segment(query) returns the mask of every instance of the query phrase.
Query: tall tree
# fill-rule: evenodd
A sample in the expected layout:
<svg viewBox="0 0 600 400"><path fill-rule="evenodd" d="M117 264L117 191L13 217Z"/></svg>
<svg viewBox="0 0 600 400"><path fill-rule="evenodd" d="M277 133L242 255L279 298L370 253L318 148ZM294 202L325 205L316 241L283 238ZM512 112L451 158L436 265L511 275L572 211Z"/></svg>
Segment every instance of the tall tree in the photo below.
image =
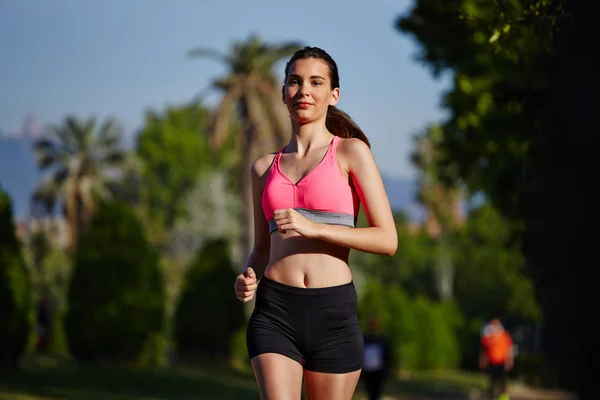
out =
<svg viewBox="0 0 600 400"><path fill-rule="evenodd" d="M33 146L37 157L38 168L47 172L47 176L36 189L32 197L32 207L35 213L39 212L51 214L55 211L55 205L60 205L68 221L70 233L70 249L75 250L78 244L78 238L87 225L97 206L99 201L108 200L114 195L122 169L128 164L125 152L120 148L121 128L114 119L106 119L97 129L97 122L93 117L83 121L73 116L67 116L62 125L51 126L45 135L35 141Z"/></svg>
<svg viewBox="0 0 600 400"><path fill-rule="evenodd" d="M178 217L185 217L185 199L188 193L194 186L200 173L210 167L213 161L209 152L207 131L210 115L208 109L196 104L170 107L160 113L149 110L146 114L144 125L137 138L136 154L141 164L141 186L140 201L144 214L143 221L151 226L149 230L152 242L166 247L168 240L168 234Z"/></svg>
<svg viewBox="0 0 600 400"><path fill-rule="evenodd" d="M463 180L473 189L483 191L493 204L512 223L512 230L522 234L523 250L536 283L536 293L543 311L545 346L558 379L554 384L581 391L595 379L589 364L589 328L585 311L588 304L583 287L589 283L586 258L595 246L591 235L572 235L589 227L587 218L574 217L568 210L594 210L592 185L581 184L587 176L592 181L594 152L591 129L598 119L594 103L588 100L594 96L598 62L588 42L595 31L593 3L573 0L459 0L453 1L415 0L413 9L396 21L399 30L416 38L420 46L419 59L432 69L435 75L447 70L453 74L453 84L444 97L450 117L444 125L443 146L451 156L443 163L453 166L456 173L445 178Z"/></svg>
<svg viewBox="0 0 600 400"><path fill-rule="evenodd" d="M449 185L440 179L440 160L443 156L439 144L442 139L443 132L441 126L432 125L424 133L416 137L416 148L411 157L414 164L419 168L419 187L417 196L420 203L426 207L426 226L436 241L436 257L434 274L439 298L444 301L453 299L455 272L451 249L453 238L462 225L462 219L460 213L460 189L454 185Z"/></svg>
<svg viewBox="0 0 600 400"><path fill-rule="evenodd" d="M158 254L147 238L141 222L129 205L115 201L101 206L91 221L90 226L81 239L81 244L73 259L73 271L67 294L68 308L65 317L65 328L69 338L69 350L80 362L101 360L124 362L131 362L141 356L145 347L153 340L153 336L163 334L165 327L165 297L163 277L160 271Z"/></svg>
<svg viewBox="0 0 600 400"><path fill-rule="evenodd" d="M239 254L245 257L252 246L253 222L251 184L249 177L249 171L253 160L265 153L273 151L283 146L291 133L287 113L281 99L281 87L273 72L274 65L283 58L290 56L301 47L299 43L264 44L258 36L252 35L244 42L235 42L226 55L213 49L197 48L190 51L190 56L216 59L224 64L228 70L227 74L215 80L210 87L224 93L215 113L211 131L211 146L216 149L233 136L235 148L239 149L241 157L237 170L237 181L244 205L241 218L244 229L241 239ZM231 129L233 124L239 125L239 132Z"/></svg>
<svg viewBox="0 0 600 400"><path fill-rule="evenodd" d="M34 314L31 277L28 271L21 247L17 237L13 216L12 202L0 186L0 332L0 366L17 367L19 359L26 349L27 344L34 322Z"/></svg>

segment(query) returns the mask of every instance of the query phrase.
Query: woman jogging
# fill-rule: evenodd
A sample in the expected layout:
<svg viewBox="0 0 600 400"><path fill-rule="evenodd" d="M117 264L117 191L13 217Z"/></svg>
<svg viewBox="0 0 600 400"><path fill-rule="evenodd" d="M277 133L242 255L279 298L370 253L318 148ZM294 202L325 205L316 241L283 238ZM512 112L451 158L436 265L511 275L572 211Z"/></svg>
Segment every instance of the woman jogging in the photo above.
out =
<svg viewBox="0 0 600 400"><path fill-rule="evenodd" d="M282 96L291 116L292 134L289 143L277 153L264 155L254 162L251 171L254 207L255 243L244 272L238 276L234 285L238 299L246 303L256 295L255 307L247 329L247 347L262 399L300 399L303 379L306 399L351 400L362 368L364 343L356 312L357 297L348 260L350 249L391 256L397 250L397 234L389 202L366 136L350 117L335 107L340 97L339 78L336 63L324 50L313 47L305 47L295 53L286 65ZM369 227L355 228L361 204L368 219Z"/></svg>

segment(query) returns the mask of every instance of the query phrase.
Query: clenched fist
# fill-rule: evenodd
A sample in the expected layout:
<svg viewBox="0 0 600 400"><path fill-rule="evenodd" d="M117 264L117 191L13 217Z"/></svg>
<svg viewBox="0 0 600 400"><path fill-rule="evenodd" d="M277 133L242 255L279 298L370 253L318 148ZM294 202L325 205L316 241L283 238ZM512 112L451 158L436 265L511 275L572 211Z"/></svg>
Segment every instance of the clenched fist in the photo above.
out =
<svg viewBox="0 0 600 400"><path fill-rule="evenodd" d="M251 267L247 267L236 279L234 286L236 294L236 296L240 301L245 302L251 301L253 299L257 286L257 282L256 275Z"/></svg>
<svg viewBox="0 0 600 400"><path fill-rule="evenodd" d="M274 211L274 219L278 229L283 234L285 234L287 230L292 230L305 237L310 238L315 238L318 234L318 223L313 222L305 217L293 208L288 208L286 209L278 209Z"/></svg>

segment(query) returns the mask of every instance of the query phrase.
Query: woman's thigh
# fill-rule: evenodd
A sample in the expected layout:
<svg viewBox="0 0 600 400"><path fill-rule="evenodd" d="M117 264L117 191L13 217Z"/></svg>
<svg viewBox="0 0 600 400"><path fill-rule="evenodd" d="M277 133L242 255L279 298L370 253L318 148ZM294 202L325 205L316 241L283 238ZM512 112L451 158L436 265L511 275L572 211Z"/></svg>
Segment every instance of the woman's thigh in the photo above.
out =
<svg viewBox="0 0 600 400"><path fill-rule="evenodd" d="M318 372L306 370L304 374L306 400L351 400L357 386L360 376L361 370L341 374L337 374Z"/></svg>
<svg viewBox="0 0 600 400"><path fill-rule="evenodd" d="M260 392L261 400L300 400L303 375L303 367L296 361L283 355L275 353L265 353L252 358L251 362Z"/></svg>

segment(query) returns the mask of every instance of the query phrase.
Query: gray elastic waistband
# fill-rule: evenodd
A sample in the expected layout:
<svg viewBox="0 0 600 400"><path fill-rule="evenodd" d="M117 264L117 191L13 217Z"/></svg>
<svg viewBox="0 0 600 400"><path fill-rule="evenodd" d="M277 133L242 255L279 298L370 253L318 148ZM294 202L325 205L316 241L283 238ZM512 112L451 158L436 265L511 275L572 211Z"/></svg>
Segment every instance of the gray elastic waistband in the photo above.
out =
<svg viewBox="0 0 600 400"><path fill-rule="evenodd" d="M351 214L331 212L320 211L302 208L295 208L296 211L311 221L325 224L345 226L354 228L356 225L356 217ZM270 234L277 230L277 226L274 219L269 220L269 232Z"/></svg>

